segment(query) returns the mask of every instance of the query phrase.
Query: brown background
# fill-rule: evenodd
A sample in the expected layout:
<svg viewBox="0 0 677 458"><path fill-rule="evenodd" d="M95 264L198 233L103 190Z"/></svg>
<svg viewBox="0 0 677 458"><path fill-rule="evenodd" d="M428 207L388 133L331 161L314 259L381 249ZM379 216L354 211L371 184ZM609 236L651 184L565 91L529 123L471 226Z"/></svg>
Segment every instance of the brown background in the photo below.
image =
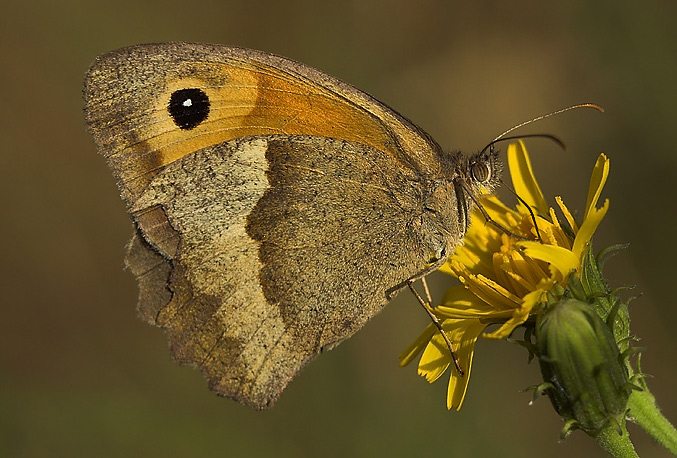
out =
<svg viewBox="0 0 677 458"><path fill-rule="evenodd" d="M526 119L574 103L593 100L608 109L604 115L584 110L563 115L523 130L558 134L570 145L566 153L538 139L527 143L546 195L562 194L571 207L583 209L590 170L600 151L610 154L612 171L604 194L611 199L611 210L596 239L597 247L629 241L632 248L612 262L606 272L616 285L631 283L644 295L632 304L633 331L642 338L644 370L655 376L649 382L667 416L677 420L674 284L677 250L675 242L677 158L674 142L677 113L677 32L674 27L675 2L513 2L357 1L348 2L178 1L9 1L0 13L0 130L3 139L0 172L2 258L0 277L0 456L379 456L600 456L594 442L579 432L560 445L556 441L562 422L544 399L529 407L529 395L518 391L540 381L536 365L526 365L526 351L506 342L479 342L466 406L458 413L445 411L446 379L429 387L411 368L398 369L396 356L424 327L427 319L409 295L402 295L355 337L309 366L289 388L273 411L258 413L209 394L200 373L171 363L162 333L135 318L136 286L131 274L122 270L123 247L132 230L113 180L84 129L80 95L83 75L94 56L124 45L169 40L200 41L252 47L288 56L323 70L364 89L413 119L446 147L475 151L503 130ZM642 456L667 456L636 428L632 430ZM437 298L446 286L436 284Z"/></svg>

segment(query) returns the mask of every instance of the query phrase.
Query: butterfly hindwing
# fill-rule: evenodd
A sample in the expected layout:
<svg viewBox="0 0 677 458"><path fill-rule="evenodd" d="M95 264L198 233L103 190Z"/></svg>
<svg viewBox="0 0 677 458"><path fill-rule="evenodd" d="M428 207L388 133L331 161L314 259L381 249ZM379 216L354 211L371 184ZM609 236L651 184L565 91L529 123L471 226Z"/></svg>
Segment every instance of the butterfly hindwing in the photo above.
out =
<svg viewBox="0 0 677 458"><path fill-rule="evenodd" d="M346 339L388 303L387 290L426 268L426 254L410 213L419 205L409 177L390 162L386 154L357 143L319 137L295 137L265 136L227 142L204 149L171 164L155 177L132 209L132 214L159 207L181 242L171 259L173 265L169 285L173 299L158 312L156 323L167 330L174 355L180 361L200 366L215 391L261 409L271 404L301 367L324 350ZM165 286L156 284L160 294Z"/></svg>

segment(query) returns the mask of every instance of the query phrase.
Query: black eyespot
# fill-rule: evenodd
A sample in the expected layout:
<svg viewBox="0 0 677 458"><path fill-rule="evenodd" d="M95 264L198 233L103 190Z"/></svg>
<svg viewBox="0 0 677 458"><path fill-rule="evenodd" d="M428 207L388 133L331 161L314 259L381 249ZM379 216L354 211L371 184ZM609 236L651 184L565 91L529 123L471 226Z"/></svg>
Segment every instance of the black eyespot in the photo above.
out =
<svg viewBox="0 0 677 458"><path fill-rule="evenodd" d="M168 107L169 114L180 129L187 130L193 129L205 120L208 116L210 109L210 102L206 93L200 89L196 88L189 88L175 91L171 96Z"/></svg>
<svg viewBox="0 0 677 458"><path fill-rule="evenodd" d="M491 177L492 170L490 164L483 162L476 162L471 165L471 173L473 179L480 183L485 183L489 181Z"/></svg>

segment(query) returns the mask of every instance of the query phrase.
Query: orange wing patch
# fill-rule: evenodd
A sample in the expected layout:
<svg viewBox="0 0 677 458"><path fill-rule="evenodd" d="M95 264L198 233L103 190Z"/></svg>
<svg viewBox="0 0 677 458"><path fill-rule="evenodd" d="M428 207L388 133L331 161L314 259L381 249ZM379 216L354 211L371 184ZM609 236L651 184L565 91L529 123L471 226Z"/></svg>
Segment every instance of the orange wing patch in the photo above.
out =
<svg viewBox="0 0 677 458"><path fill-rule="evenodd" d="M178 77L170 80L154 94L155 99L147 111L132 114L121 122L127 125L128 143L107 157L117 174L126 200L133 201L164 166L202 148L239 137L274 134L323 136L356 141L379 149L397 157L396 144L392 134L378 118L347 99L307 79L263 64L237 61L225 63L185 61L177 64L175 71ZM211 100L208 118L192 130L181 130L174 122L168 111L169 98L176 90L199 87Z"/></svg>

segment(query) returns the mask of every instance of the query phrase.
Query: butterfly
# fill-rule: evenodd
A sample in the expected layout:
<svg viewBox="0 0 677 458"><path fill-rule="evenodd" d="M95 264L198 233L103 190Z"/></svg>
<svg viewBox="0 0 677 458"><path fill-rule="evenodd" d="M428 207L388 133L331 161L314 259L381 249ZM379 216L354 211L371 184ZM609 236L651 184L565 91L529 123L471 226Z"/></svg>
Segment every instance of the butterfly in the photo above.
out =
<svg viewBox="0 0 677 458"><path fill-rule="evenodd" d="M106 158L134 224L134 233L127 247L126 265L140 283L138 310L144 320L165 330L172 355L180 363L200 367L213 391L259 410L271 407L294 376L311 360L354 334L402 288L441 266L460 244L470 222L470 213L481 190L492 190L499 180L500 164L492 148L470 156L443 150L428 134L394 110L365 93L329 75L286 58L254 50L206 44L168 43L131 46L97 57L85 78L84 99L86 122L100 154Z"/></svg>

